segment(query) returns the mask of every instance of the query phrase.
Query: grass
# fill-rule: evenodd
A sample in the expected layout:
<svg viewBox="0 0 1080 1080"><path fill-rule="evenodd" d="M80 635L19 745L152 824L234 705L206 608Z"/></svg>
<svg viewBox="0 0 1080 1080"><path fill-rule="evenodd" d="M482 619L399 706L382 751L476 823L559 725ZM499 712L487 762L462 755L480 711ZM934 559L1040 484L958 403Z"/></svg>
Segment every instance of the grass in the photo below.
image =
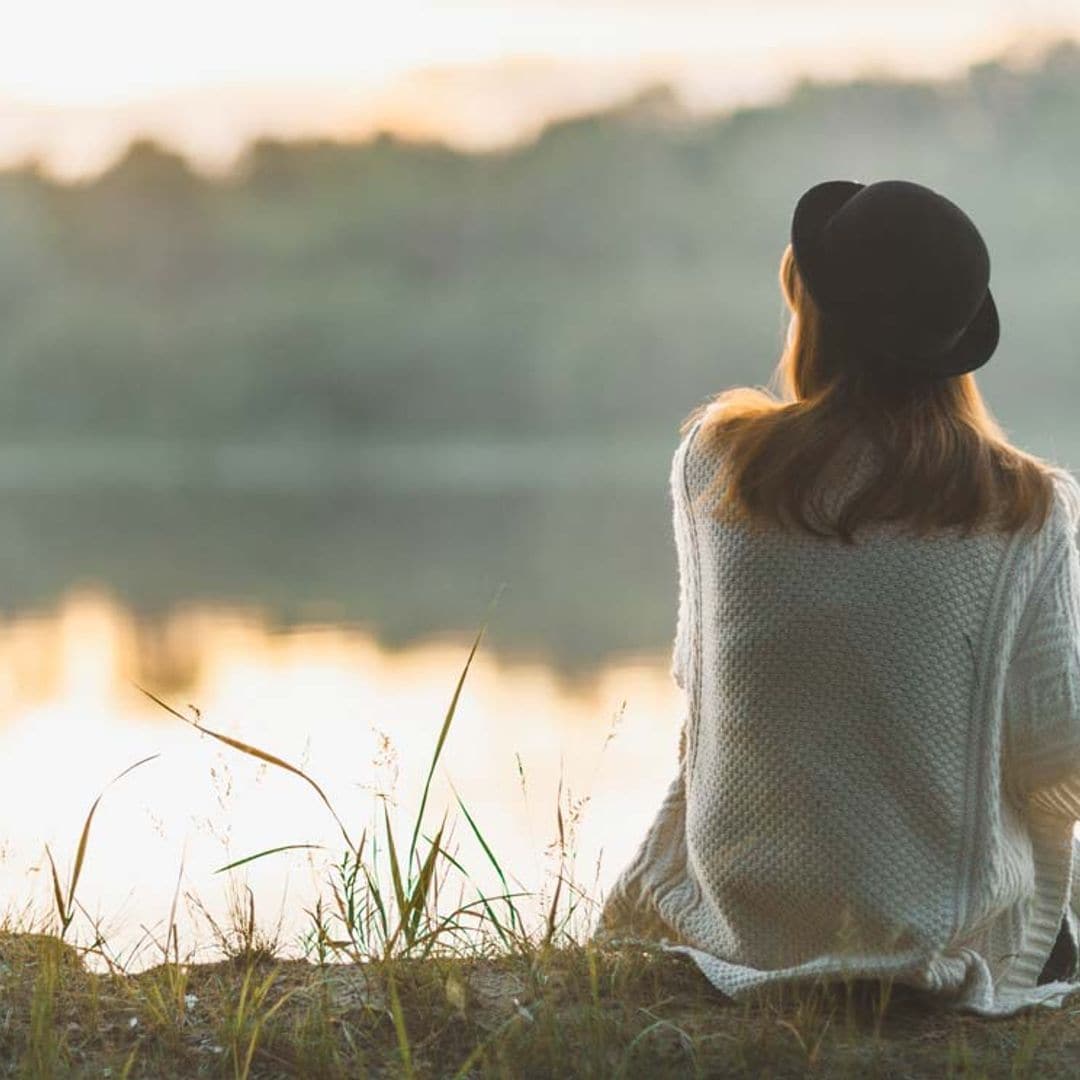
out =
<svg viewBox="0 0 1080 1080"><path fill-rule="evenodd" d="M1080 1026L1069 1008L992 1021L941 1012L908 988L868 982L790 987L736 1005L713 990L686 959L649 950L566 944L517 955L410 958L341 964L276 959L257 952L205 965L169 961L137 974L89 972L75 948L51 934L0 934L0 1068L9 1076L250 1077L508 1077L761 1076L1072 1077L1080 1050Z"/></svg>
<svg viewBox="0 0 1080 1080"><path fill-rule="evenodd" d="M573 875L573 826L580 809L557 798L554 878L537 925L528 925L506 871L463 801L454 794L466 832L500 884L499 892L481 893L464 868L446 813L433 829L426 822L430 789L467 674L484 633L480 627L438 733L419 807L410 828L398 835L385 804L372 825L354 840L320 785L295 766L265 751L208 729L155 697L160 705L207 736L295 775L320 798L340 829L344 852L329 868L328 894L311 907L302 960L283 957L279 931L260 922L251 890L236 892L225 924L203 911L222 960L197 964L181 952L173 906L155 965L137 972L126 970L78 902L79 875L92 846L91 825L101 796L92 804L75 847L71 872L64 883L49 852L55 907L39 924L0 928L0 1075L28 1077L719 1077L1072 1077L1080 1054L1080 1008L1034 1010L997 1021L945 1011L909 987L868 980L788 985L735 1004L715 990L688 959L647 946L599 946L586 936L594 904ZM287 850L271 847L221 870Z"/></svg>

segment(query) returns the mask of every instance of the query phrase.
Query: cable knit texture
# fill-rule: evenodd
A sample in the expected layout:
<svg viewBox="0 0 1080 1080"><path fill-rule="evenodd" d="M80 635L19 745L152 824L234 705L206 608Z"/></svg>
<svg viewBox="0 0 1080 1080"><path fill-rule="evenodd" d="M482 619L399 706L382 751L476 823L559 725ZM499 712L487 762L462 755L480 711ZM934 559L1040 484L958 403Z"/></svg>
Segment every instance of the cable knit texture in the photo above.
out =
<svg viewBox="0 0 1080 1080"><path fill-rule="evenodd" d="M680 588L671 674L686 695L677 772L640 847L615 884L600 917L598 939L653 940L690 955L714 985L735 999L774 981L886 976L936 994L947 1007L997 1016L1034 1004L1058 1005L1077 982L1036 983L1064 917L1076 933L1073 823L1080 815L1080 484L1065 470L1055 469L1055 505L1049 520L1036 534L982 531L966 538L953 528L922 539L889 522L860 528L855 546L790 530L757 530L711 516L701 496L723 463L698 435L700 419L678 444L669 477ZM874 447L858 442L820 495L826 510L842 500L878 465Z"/></svg>

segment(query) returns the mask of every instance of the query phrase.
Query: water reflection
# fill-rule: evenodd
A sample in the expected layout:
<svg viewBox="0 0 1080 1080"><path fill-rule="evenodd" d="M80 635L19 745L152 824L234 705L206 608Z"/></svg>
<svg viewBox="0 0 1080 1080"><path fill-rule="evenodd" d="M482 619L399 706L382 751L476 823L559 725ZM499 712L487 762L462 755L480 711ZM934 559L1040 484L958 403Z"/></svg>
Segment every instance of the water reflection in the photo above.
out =
<svg viewBox="0 0 1080 1080"><path fill-rule="evenodd" d="M99 583L154 624L193 603L257 608L274 625L321 621L363 629L389 647L415 643L434 631L469 641L469 630L501 583L506 584L488 642L502 657L541 660L564 673L586 675L620 651L655 652L664 647L674 617L675 560L666 487L669 452L653 454L637 482L564 489L418 490L363 486L281 490L153 484L4 491L5 513L0 518L0 563L8 568L0 601L8 613L52 609L80 582Z"/></svg>
<svg viewBox="0 0 1080 1080"><path fill-rule="evenodd" d="M435 738L466 657L467 643L434 637L394 651L365 631L330 625L304 625L282 632L255 610L192 605L151 620L141 619L99 591L71 593L53 613L11 618L0 627L0 733L7 780L0 790L0 892L10 912L31 901L42 911L50 904L44 845L47 841L63 871L69 866L87 809L109 778L149 753L162 755L108 789L95 817L79 897L118 948L132 948L147 928L164 927L182 862L183 886L220 914L225 909L226 880L212 871L236 858L280 844L322 843L338 854L341 840L327 811L302 781L224 748L161 710L136 689L143 684L182 710L195 705L206 725L265 748L310 771L357 834L370 823L379 793L387 795L403 820L411 821ZM449 778L522 888L538 890L549 868L543 850L554 834L556 796L560 775L571 800L588 799L577 838L579 878L605 885L631 853L673 773L682 697L668 676L666 651L617 657L571 684L544 663L504 660L482 646L467 679L432 797L433 821L450 801ZM253 887L265 919L284 909L286 935L297 930L323 876L323 856L300 852L273 856L234 873ZM482 882L485 868L459 831L462 857ZM206 931L185 912L181 930L189 943Z"/></svg>

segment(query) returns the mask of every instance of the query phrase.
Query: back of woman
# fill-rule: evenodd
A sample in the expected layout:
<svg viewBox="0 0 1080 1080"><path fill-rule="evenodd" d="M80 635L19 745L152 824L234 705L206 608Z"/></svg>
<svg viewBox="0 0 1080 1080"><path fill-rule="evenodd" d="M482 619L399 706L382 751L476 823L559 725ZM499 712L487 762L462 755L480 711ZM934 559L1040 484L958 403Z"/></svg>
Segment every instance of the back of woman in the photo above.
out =
<svg viewBox="0 0 1080 1080"><path fill-rule="evenodd" d="M673 459L670 479L680 586L673 675L687 696L678 775L641 847L612 890L600 922L603 937L650 936L691 955L714 984L733 997L770 982L849 975L891 978L938 993L949 1006L998 1015L1035 1003L1059 1004L1076 974L1072 825L1080 812L1080 568L1077 556L1080 487L1066 472L1011 447L982 404L971 373L997 345L997 319L974 226L954 205L920 186L892 180L868 187L835 182L811 189L797 207L780 279L794 318L779 370L785 397L732 390L689 416ZM932 281L935 265L962 279L954 310L967 308L963 333L950 332L940 298L954 278ZM879 333L898 311L907 326L925 330L919 365L914 345ZM842 303L844 273L862 299L861 307ZM1055 943L1067 956L1059 971L1046 968ZM857 266L869 236L875 239L871 264ZM953 341L946 350L925 345L935 332Z"/></svg>

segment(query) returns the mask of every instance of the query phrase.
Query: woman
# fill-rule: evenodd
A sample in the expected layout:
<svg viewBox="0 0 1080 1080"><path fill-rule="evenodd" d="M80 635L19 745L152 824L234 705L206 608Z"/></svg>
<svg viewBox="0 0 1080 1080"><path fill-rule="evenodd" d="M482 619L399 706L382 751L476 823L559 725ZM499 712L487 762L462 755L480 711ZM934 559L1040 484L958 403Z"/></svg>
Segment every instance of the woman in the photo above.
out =
<svg viewBox="0 0 1080 1080"><path fill-rule="evenodd" d="M723 393L687 417L670 472L681 591L671 674L687 694L677 776L639 849L616 883L600 916L599 940L652 939L692 957L715 987L736 998L766 984L810 979L885 978L937 994L945 1006L1003 1016L1031 1004L1058 1005L1077 984L1073 824L1080 814L1080 486L1068 473L1011 446L984 406L972 374L996 349L999 331L986 247L974 224L955 204L920 184L890 179L870 184L833 180L811 187L796 204L779 278L792 315L779 368L783 398L745 387Z"/></svg>

